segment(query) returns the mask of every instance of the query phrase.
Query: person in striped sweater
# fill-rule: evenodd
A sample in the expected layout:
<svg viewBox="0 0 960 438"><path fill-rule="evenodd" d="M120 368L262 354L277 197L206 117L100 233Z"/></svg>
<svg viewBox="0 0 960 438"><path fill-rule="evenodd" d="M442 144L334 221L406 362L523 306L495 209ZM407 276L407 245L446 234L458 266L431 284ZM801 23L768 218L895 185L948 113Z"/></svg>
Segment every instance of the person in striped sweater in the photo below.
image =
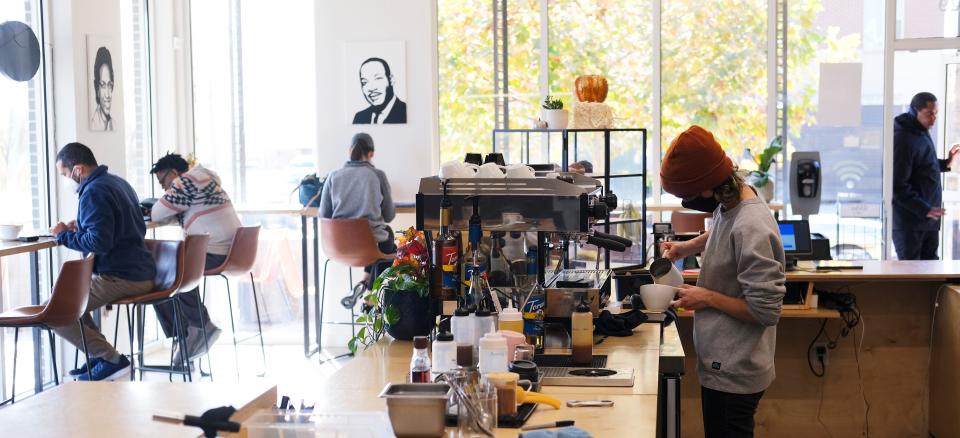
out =
<svg viewBox="0 0 960 438"><path fill-rule="evenodd" d="M160 222L179 222L186 235L208 234L210 238L207 250L205 269L212 269L223 264L232 244L235 234L241 223L230 199L220 184L220 179L216 173L198 164L190 168L186 160L178 154L167 154L156 162L151 171L165 191L164 195L152 206L151 219ZM195 293L177 294L182 312L181 321L186 334L187 356L192 359L207 352L201 329L205 324L208 342L212 345L220 334L220 329L213 324L205 307ZM174 333L173 302L155 306L158 319L166 336L171 337Z"/></svg>

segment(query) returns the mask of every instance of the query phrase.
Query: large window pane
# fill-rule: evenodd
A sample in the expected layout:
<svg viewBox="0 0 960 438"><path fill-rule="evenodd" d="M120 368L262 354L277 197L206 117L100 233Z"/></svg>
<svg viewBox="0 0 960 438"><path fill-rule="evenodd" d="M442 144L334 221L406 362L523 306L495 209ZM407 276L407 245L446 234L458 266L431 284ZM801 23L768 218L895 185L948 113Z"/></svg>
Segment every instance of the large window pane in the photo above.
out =
<svg viewBox="0 0 960 438"><path fill-rule="evenodd" d="M126 179L143 198L153 196L153 177L149 173L153 160L152 135L152 118L150 94L150 72L147 9L146 0L120 0L123 62L123 76L130 91L124 94L124 104L126 125L125 130L126 138Z"/></svg>
<svg viewBox="0 0 960 438"><path fill-rule="evenodd" d="M671 140L692 124L700 125L714 133L717 139L732 157L739 158L745 149L759 150L766 146L767 76L767 0L730 0L703 2L692 0L671 0L662 3L662 61L662 117L661 146L664 151Z"/></svg>
<svg viewBox="0 0 960 438"><path fill-rule="evenodd" d="M225 187L236 202L251 204L289 204L291 200L278 194L289 193L304 175L315 171L316 132L315 73L315 24L314 3L308 0L288 1L281 7L270 1L211 0L191 3L194 84L195 150L199 161L220 173ZM283 60L283 68L278 70L277 63L268 60Z"/></svg>
<svg viewBox="0 0 960 438"><path fill-rule="evenodd" d="M879 2L839 0L791 2L789 15L791 62L789 66L789 151L819 151L822 162L822 200L819 214L811 217L811 231L822 234L830 240L835 257L854 259L882 257L882 203L883 79L882 48L883 8Z"/></svg>
<svg viewBox="0 0 960 438"><path fill-rule="evenodd" d="M5 206L0 211L0 224L22 225L26 230L44 229L49 226L47 174L48 168L46 148L43 67L41 62L41 69L30 81L18 82L0 74L0 198ZM0 311L31 304L32 263L28 254L0 258ZM0 22L19 21L30 26L42 41L40 5L38 1L0 2ZM23 359L33 357L31 330L21 330L19 348L21 363L18 368L17 383L18 393L32 393L36 369ZM0 382L0 400L9 397L14 348L12 329L0 330ZM49 265L45 262L47 253L43 253L38 268L40 300L49 295ZM44 380L52 376L49 367L49 350L42 345L42 363L38 364Z"/></svg>
<svg viewBox="0 0 960 438"><path fill-rule="evenodd" d="M897 0L896 17L896 39L943 37L958 37L958 21L960 21L960 1L956 0Z"/></svg>

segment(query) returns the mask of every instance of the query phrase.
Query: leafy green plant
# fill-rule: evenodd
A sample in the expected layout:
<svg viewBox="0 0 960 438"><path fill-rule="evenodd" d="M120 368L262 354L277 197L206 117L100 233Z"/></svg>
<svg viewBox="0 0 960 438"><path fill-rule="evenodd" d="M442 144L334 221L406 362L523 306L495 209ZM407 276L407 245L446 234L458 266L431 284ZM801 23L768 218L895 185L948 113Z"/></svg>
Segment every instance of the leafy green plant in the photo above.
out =
<svg viewBox="0 0 960 438"><path fill-rule="evenodd" d="M753 159L757 166L757 170L751 171L750 174L753 179L753 184L758 188L762 188L769 182L770 176L770 168L776 159L777 154L783 150L783 145L782 136L777 135L761 153L757 155L753 155Z"/></svg>
<svg viewBox="0 0 960 438"><path fill-rule="evenodd" d="M373 283L372 290L363 299L364 307L354 322L364 325L348 342L348 348L355 353L361 346L365 349L378 341L382 336L387 324L392 325L398 323L402 317L399 310L389 305L385 299L385 292L389 290L399 293L415 293L424 298L429 294L429 285L427 253L423 234L411 227L398 238L397 258L392 265L380 273Z"/></svg>
<svg viewBox="0 0 960 438"><path fill-rule="evenodd" d="M563 110L563 103L562 99L558 98L552 99L550 95L547 95L542 105L543 109L554 110Z"/></svg>

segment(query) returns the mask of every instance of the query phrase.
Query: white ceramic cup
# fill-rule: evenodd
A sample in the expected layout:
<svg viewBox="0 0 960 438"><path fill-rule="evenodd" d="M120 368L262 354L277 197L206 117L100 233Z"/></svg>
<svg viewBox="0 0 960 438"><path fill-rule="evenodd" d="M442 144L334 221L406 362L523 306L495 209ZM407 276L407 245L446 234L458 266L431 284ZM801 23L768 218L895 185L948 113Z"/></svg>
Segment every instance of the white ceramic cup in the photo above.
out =
<svg viewBox="0 0 960 438"><path fill-rule="evenodd" d="M522 164L513 164L506 167L506 178L524 178L528 179L536 177L534 169L532 167Z"/></svg>
<svg viewBox="0 0 960 438"><path fill-rule="evenodd" d="M663 312L674 303L674 298L679 288L662 284L647 284L640 287L640 293L643 303L647 310L655 312Z"/></svg>
<svg viewBox="0 0 960 438"><path fill-rule="evenodd" d="M458 161L449 161L442 164L440 168L439 176L441 179L454 178L473 178L477 171L477 166L475 165Z"/></svg>
<svg viewBox="0 0 960 438"><path fill-rule="evenodd" d="M479 167L476 174L476 178L504 178L505 174L499 165L495 163L485 163Z"/></svg>

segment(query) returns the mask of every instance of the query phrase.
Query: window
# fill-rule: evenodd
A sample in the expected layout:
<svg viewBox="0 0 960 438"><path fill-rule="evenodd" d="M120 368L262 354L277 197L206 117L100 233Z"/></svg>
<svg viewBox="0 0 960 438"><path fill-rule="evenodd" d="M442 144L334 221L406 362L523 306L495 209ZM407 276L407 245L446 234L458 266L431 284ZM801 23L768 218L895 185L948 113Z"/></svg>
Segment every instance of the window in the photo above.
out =
<svg viewBox="0 0 960 438"><path fill-rule="evenodd" d="M287 1L282 8L269 1L212 0L191 3L192 51L194 98L195 152L199 161L219 173L224 186L235 202L249 204L289 204L293 200L287 196L305 174L315 172L317 137L316 129L314 23L314 2L306 0Z"/></svg>
<svg viewBox="0 0 960 438"><path fill-rule="evenodd" d="M960 36L958 32L958 20L960 20L960 0L897 0L896 11L896 39L943 37L955 37Z"/></svg>
<svg viewBox="0 0 960 438"><path fill-rule="evenodd" d="M40 70L29 81L17 82L0 73L0 197L4 204L0 217L0 223L22 225L26 230L45 229L49 226L48 181L47 177L50 166L47 153L44 66L41 60ZM49 264L46 253L39 256L37 265L33 264L30 255L22 254L0 258L0 311L34 303L31 294L31 282L33 269L38 269L40 301L49 294ZM52 380L47 342L41 342L41 359L34 368L27 358L33 357L34 345L30 329L20 331L19 355L21 360L18 368L17 393L32 393L38 373L42 381ZM20 1L16 2L0 2L0 22L15 21L27 24L37 36L44 48L40 23L42 12L39 1ZM12 370L14 346L12 329L0 330L0 369ZM11 373L2 372L0 399L9 398ZM0 44L9 44L13 40L0 40Z"/></svg>
<svg viewBox="0 0 960 438"><path fill-rule="evenodd" d="M789 14L790 38L796 39L789 47L794 51L789 68L789 151L819 151L822 164L822 199L819 214L811 217L811 231L829 238L835 258L860 259L881 259L883 241L882 224L883 64L883 6L877 2L838 0L824 0L820 2L791 2Z"/></svg>
<svg viewBox="0 0 960 438"><path fill-rule="evenodd" d="M126 143L126 179L141 196L148 197L152 195L155 187L154 179L149 172L154 160L152 136L152 120L149 36L148 17L146 0L124 0L120 2L121 13L123 65L123 76L130 91L124 95L125 120L130 121L125 125Z"/></svg>

